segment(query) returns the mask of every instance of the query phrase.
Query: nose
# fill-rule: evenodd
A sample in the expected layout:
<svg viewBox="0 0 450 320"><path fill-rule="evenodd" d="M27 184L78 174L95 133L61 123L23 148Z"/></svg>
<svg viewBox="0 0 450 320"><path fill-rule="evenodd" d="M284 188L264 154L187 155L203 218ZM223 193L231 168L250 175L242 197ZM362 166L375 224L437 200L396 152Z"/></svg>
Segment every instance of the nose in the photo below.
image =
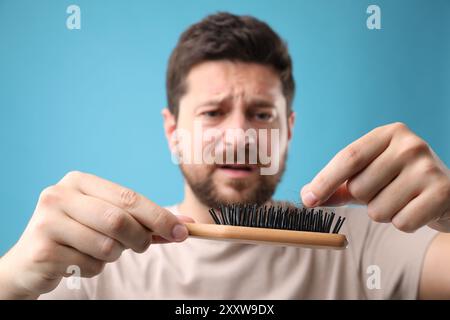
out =
<svg viewBox="0 0 450 320"><path fill-rule="evenodd" d="M229 116L227 120L224 124L223 131L223 135L226 145L234 149L247 148L252 144L256 143L256 135L254 138L252 133L247 130L251 129L251 125L244 111L237 107Z"/></svg>
<svg viewBox="0 0 450 320"><path fill-rule="evenodd" d="M225 124L225 128L223 129L241 129L245 131L249 128L250 128L249 123L245 114L243 110L236 108L229 116Z"/></svg>

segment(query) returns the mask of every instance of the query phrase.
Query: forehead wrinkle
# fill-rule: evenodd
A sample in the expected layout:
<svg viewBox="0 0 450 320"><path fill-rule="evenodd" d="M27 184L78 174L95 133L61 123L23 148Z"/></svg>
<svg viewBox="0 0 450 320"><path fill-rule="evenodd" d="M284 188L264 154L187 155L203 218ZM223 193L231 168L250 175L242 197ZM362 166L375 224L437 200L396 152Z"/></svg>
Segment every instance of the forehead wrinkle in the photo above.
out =
<svg viewBox="0 0 450 320"><path fill-rule="evenodd" d="M278 94L281 90L281 83L278 77L274 77L268 76L274 74L272 70L268 69L254 68L249 68L245 65L230 63L220 63L226 66L235 66L230 68L220 68L212 69L210 63L206 63L188 75L187 82L192 85L190 89L195 89L195 94L191 97L194 104L198 105L213 101L220 103L226 102L239 103L246 105L251 104L253 100L266 101L274 105L279 104ZM218 81L214 81L210 77L206 77L202 71L210 69L217 72Z"/></svg>

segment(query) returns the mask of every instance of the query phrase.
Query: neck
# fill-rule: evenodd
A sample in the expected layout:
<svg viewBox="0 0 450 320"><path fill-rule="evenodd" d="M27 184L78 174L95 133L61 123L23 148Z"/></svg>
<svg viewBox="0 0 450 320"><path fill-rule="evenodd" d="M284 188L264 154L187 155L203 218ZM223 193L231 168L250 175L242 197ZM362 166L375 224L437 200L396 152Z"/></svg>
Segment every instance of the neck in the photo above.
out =
<svg viewBox="0 0 450 320"><path fill-rule="evenodd" d="M210 208L201 203L195 195L190 187L185 183L185 195L184 199L178 207L178 210L180 214L188 216L195 220L196 223L214 223L213 219L208 211Z"/></svg>

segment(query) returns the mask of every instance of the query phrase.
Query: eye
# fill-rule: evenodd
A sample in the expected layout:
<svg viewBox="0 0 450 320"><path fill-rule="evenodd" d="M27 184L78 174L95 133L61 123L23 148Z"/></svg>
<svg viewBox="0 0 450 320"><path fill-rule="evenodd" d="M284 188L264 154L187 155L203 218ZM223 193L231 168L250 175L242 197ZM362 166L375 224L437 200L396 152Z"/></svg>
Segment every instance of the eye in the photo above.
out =
<svg viewBox="0 0 450 320"><path fill-rule="evenodd" d="M208 118L216 118L222 115L222 112L217 110L208 110L210 111L206 111L202 113L202 116L204 116Z"/></svg>
<svg viewBox="0 0 450 320"><path fill-rule="evenodd" d="M258 112L254 114L255 119L259 121L268 121L272 120L273 116L272 113L266 112Z"/></svg>

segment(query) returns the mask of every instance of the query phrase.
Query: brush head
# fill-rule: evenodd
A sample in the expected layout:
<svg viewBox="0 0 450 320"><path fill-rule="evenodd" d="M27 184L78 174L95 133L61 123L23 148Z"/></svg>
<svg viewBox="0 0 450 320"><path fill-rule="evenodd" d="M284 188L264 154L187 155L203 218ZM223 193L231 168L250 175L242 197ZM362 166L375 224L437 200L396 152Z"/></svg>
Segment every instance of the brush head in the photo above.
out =
<svg viewBox="0 0 450 320"><path fill-rule="evenodd" d="M238 226L278 229L300 231L304 231L326 233L338 233L346 219L339 216L336 218L335 212L325 212L321 209L318 210L292 206L285 207L280 205L261 206L245 204L230 204L228 205L220 205L217 210L212 208L209 211L216 224Z"/></svg>

